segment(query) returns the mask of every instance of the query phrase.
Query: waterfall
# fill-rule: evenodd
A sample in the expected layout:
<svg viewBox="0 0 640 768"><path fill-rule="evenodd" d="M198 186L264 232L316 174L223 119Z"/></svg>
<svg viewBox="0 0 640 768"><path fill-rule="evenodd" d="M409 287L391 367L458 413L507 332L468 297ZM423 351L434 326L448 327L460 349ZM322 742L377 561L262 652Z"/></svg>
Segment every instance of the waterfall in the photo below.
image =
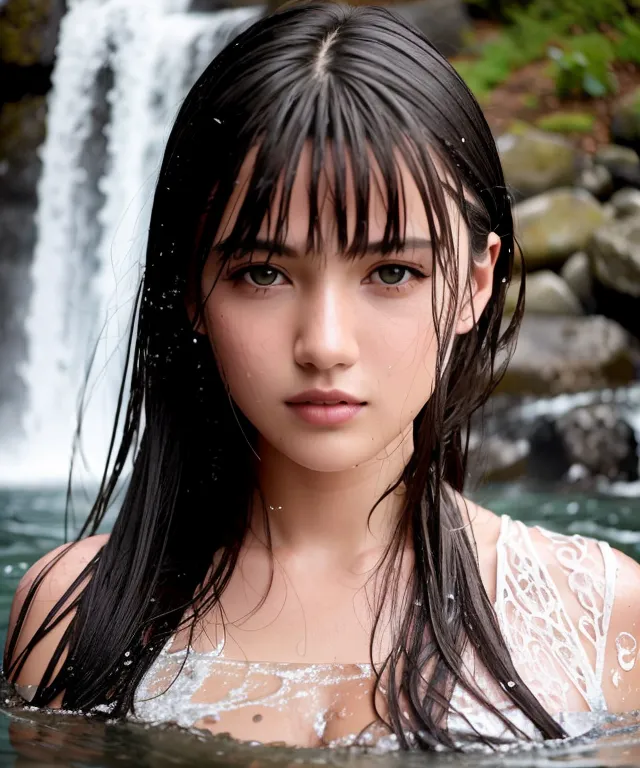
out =
<svg viewBox="0 0 640 768"><path fill-rule="evenodd" d="M133 299L140 279L153 192L166 138L185 94L219 49L262 11L254 6L213 13L188 13L190 0L74 0L62 22L48 110L47 136L41 153L43 168L38 190L37 239L32 272L33 292L26 325L30 353L23 374L29 394L28 412L24 414L24 437L10 441L3 438L0 454L0 483L59 482L67 477L81 389L91 354L96 355L88 379L86 411L83 421L82 455L88 480L98 477L103 467L124 363Z"/></svg>

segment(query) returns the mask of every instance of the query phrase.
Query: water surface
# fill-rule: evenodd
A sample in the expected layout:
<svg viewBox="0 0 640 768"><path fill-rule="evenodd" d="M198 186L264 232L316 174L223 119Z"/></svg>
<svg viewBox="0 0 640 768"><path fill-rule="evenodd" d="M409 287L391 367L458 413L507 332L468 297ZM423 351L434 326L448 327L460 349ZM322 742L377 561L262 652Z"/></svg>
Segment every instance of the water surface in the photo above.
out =
<svg viewBox="0 0 640 768"><path fill-rule="evenodd" d="M461 767L500 766L507 768L566 766L640 766L640 719L633 715L606 718L598 728L583 737L541 747L512 749L499 754L421 754L365 752L361 750L311 750L241 744L225 737L195 731L187 732L171 727L154 727L105 721L95 718L10 708L11 693L5 687L0 692L4 706L0 712L0 768L48 768L61 765L80 768L145 767L154 768L214 766L236 766L292 768L319 765L360 768L391 768L395 766L452 766ZM474 497L497 513L566 533L577 533L607 540L616 548L640 561L640 499L636 497L586 496L556 492L533 492L517 486L488 487ZM65 491L56 489L12 490L0 490L0 640L3 644L12 595L25 570L42 555L65 541ZM76 522L82 521L89 507L90 494L83 500L76 500Z"/></svg>

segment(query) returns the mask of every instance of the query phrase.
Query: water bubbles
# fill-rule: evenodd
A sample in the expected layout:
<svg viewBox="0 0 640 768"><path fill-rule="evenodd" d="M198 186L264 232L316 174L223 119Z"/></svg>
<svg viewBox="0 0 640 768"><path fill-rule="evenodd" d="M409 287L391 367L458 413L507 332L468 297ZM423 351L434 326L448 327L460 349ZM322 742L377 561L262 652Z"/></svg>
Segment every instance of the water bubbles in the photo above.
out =
<svg viewBox="0 0 640 768"><path fill-rule="evenodd" d="M579 503L576 501L572 501L567 504L567 513L570 515L574 516L574 515L578 514L580 507Z"/></svg>
<svg viewBox="0 0 640 768"><path fill-rule="evenodd" d="M220 124L221 126L222 122L219 118L216 118L218 117L214 118L214 121L219 124Z"/></svg>
<svg viewBox="0 0 640 768"><path fill-rule="evenodd" d="M124 666L127 667L131 665L132 663L132 661L131 660L127 660L124 662Z"/></svg>
<svg viewBox="0 0 640 768"><path fill-rule="evenodd" d="M461 142L464 143L466 142L466 139L463 137L461 137Z"/></svg>
<svg viewBox="0 0 640 768"><path fill-rule="evenodd" d="M511 689L515 687L516 685L517 684L513 681L508 681L507 684L507 686Z"/></svg>
<svg viewBox="0 0 640 768"><path fill-rule="evenodd" d="M127 659L131 654L131 652L130 651L126 651L124 654L124 655Z"/></svg>
<svg viewBox="0 0 640 768"><path fill-rule="evenodd" d="M502 285L507 283L507 279L508 278L504 277L501 280Z"/></svg>
<svg viewBox="0 0 640 768"><path fill-rule="evenodd" d="M6 565L3 570L3 571L5 575L9 575L11 574L13 570L13 566L11 565Z"/></svg>

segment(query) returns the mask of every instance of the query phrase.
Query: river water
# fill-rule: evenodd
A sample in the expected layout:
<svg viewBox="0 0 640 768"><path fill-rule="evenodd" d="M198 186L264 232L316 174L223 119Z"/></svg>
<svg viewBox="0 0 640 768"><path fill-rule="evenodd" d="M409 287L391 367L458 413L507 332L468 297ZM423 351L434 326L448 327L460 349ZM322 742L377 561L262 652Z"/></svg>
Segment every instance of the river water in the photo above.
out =
<svg viewBox="0 0 640 768"><path fill-rule="evenodd" d="M197 766L273 766L292 768L315 765L391 768L395 766L518 766L640 766L640 715L610 716L595 730L579 738L535 748L517 748L498 754L419 754L366 752L362 750L309 750L242 744L222 736L194 731L111 722L70 714L52 714L11 706L11 694L6 688L0 692L0 768L47 768L60 765L81 768L141 767L158 768ZM579 533L605 540L640 561L640 497L581 496L574 493L531 491L518 486L487 487L474 497L497 513L566 533ZM33 488L29 490L0 490L0 639L3 643L12 595L24 571L43 554L64 541L65 490ZM81 521L90 504L89 494L84 504L76 500L77 521Z"/></svg>

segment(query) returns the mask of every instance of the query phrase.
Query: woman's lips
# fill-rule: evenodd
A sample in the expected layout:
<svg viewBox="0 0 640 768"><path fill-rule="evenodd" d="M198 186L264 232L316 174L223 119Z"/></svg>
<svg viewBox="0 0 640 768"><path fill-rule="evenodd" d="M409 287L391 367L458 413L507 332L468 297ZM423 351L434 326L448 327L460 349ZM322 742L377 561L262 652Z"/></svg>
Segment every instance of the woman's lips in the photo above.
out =
<svg viewBox="0 0 640 768"><path fill-rule="evenodd" d="M287 403L288 406L301 418L308 423L315 425L326 426L332 426L344 423L355 417L366 404L350 403L322 404L314 403Z"/></svg>

